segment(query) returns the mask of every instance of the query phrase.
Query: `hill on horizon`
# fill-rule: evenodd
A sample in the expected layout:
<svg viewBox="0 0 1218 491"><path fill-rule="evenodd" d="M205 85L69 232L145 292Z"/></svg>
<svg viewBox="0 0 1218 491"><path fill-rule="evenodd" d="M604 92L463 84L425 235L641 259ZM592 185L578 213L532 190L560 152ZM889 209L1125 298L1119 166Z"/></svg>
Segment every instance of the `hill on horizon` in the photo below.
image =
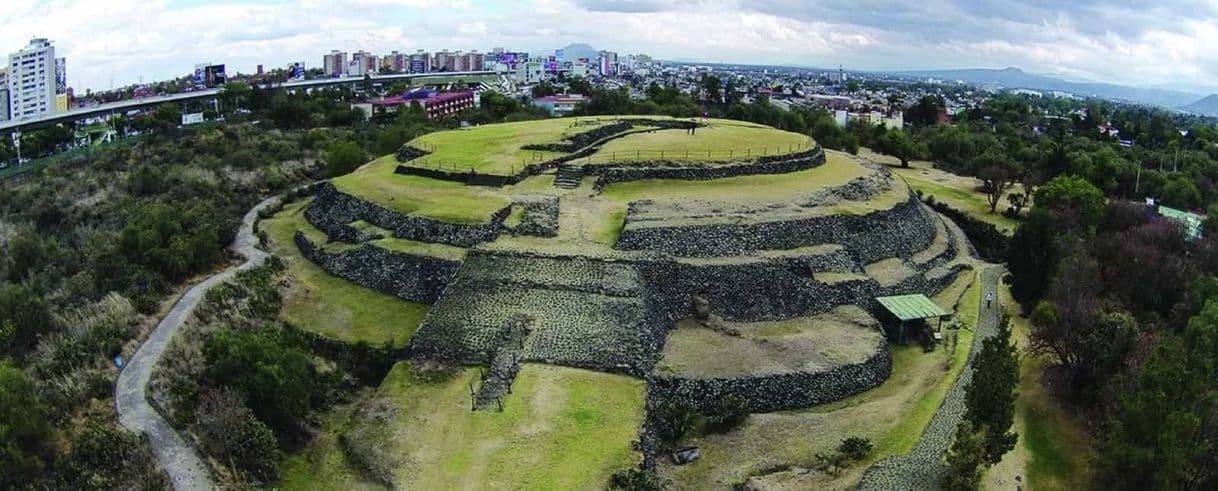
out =
<svg viewBox="0 0 1218 491"><path fill-rule="evenodd" d="M1208 116L1214 116L1218 117L1218 94L1211 94L1207 96L1191 103L1180 107L1179 109L1192 113Z"/></svg>
<svg viewBox="0 0 1218 491"><path fill-rule="evenodd" d="M1104 98L1131 101L1176 108L1196 101L1200 94L1176 90L1156 88L1144 88L1098 82L1085 82L1069 81L1054 77L1026 72L1018 68L1009 67L1002 69L968 69L905 71L896 73L915 76L965 81L974 84L1047 91L1058 91Z"/></svg>

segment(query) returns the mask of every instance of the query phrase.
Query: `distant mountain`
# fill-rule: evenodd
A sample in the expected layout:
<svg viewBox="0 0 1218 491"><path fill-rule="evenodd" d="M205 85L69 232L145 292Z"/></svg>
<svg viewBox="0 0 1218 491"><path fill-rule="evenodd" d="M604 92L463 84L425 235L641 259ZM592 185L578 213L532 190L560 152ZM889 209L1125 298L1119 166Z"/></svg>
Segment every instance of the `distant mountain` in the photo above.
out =
<svg viewBox="0 0 1218 491"><path fill-rule="evenodd" d="M1218 94L1212 94L1201 99L1186 105L1180 107L1181 110L1192 113L1209 116L1218 116Z"/></svg>
<svg viewBox="0 0 1218 491"><path fill-rule="evenodd" d="M600 51L587 44L578 43L576 44L570 44L562 48L556 50L556 57L561 61L575 61L581 58L585 58L589 60L597 60Z"/></svg>
<svg viewBox="0 0 1218 491"><path fill-rule="evenodd" d="M1069 81L1049 76L1028 73L1016 68L1003 69L969 69L918 71L900 72L905 75L952 80L961 80L968 83L986 86L999 86L1012 89L1019 88L1043 91L1059 91L1102 98L1124 100L1174 108L1194 102L1201 94L1176 90L1157 88L1140 88L1106 83Z"/></svg>

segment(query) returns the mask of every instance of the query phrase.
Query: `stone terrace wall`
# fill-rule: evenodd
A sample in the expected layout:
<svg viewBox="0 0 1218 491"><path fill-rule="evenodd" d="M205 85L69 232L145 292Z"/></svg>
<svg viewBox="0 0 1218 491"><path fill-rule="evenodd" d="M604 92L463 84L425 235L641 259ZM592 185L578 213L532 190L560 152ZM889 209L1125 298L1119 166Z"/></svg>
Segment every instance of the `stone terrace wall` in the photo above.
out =
<svg viewBox="0 0 1218 491"><path fill-rule="evenodd" d="M405 163L429 154L429 152L404 144L399 149L396 153L395 156L398 162Z"/></svg>
<svg viewBox="0 0 1218 491"><path fill-rule="evenodd" d="M520 353L523 360L644 376L659 358L670 322L668 317L656 315L637 262L613 258L551 255L513 251L491 251L473 250L445 295L430 311L411 341L410 352L418 357L448 359L469 363L483 363L502 345L509 319L522 314L530 316L532 331L527 335Z"/></svg>
<svg viewBox="0 0 1218 491"><path fill-rule="evenodd" d="M568 153L584 148L606 138L628 130L636 125L623 121L613 124L602 126L592 130L575 134L565 139L564 143L550 143L523 145L522 149L527 150L546 151Z"/></svg>
<svg viewBox="0 0 1218 491"><path fill-rule="evenodd" d="M352 250L334 253L328 252L312 242L301 232L296 232L294 241L304 257L331 274L360 285L406 300L431 304L437 301L444 290L456 275L462 264L457 261L391 251L367 244Z"/></svg>
<svg viewBox="0 0 1218 491"><path fill-rule="evenodd" d="M825 154L818 144L812 150L788 155L764 157L749 161L724 163L699 163L688 161L652 161L604 165L586 166L586 173L600 176L595 183L595 189L599 191L609 184L622 182L652 179L707 180L749 175L790 173L814 168L825 163Z"/></svg>
<svg viewBox="0 0 1218 491"><path fill-rule="evenodd" d="M750 412L768 412L804 408L835 401L877 387L890 376L892 369L892 354L887 342L882 342L876 352L862 363L841 366L822 372L797 372L750 377L695 379L653 375L648 379L647 396L650 401L673 400L682 400L703 411L709 410L726 397L737 397L745 401Z"/></svg>
<svg viewBox="0 0 1218 491"><path fill-rule="evenodd" d="M723 224L662 227L630 227L630 212L627 216L627 224L614 247L623 250L647 250L663 252L682 257L715 257L741 255L761 250L782 250L822 244L841 244L854 253L859 263L869 263L889 257L907 257L927 247L933 239L935 230L931 217L912 192L909 198L891 209L860 216L837 215L778 221L763 221Z"/></svg>
<svg viewBox="0 0 1218 491"><path fill-rule="evenodd" d="M481 174L471 170L467 172L447 171L400 165L395 168L395 173L405 175L415 175L435 179L460 182L470 185L497 187L515 184L527 178L555 168L562 164L592 155L599 150L600 146L607 141L640 132L653 131L657 128L666 129L686 129L697 123L679 121L636 119L631 119L628 124L625 122L582 133L571 138L589 142L582 146L558 143L526 146L521 148L560 151L573 151L573 153L533 165L525 167L515 174L511 175ZM605 128L617 129L617 132L601 131ZM654 128L630 129L646 125Z"/></svg>
<svg viewBox="0 0 1218 491"><path fill-rule="evenodd" d="M318 187L315 198L305 211L306 219L317 228L323 231L333 240L356 243L362 236L348 224L362 219L378 227L392 231L394 237L433 243L442 243L462 247L470 247L479 243L491 241L498 237L504 220L510 212L510 205L494 213L488 223L475 225L455 224L432 219L405 215L341 192L332 184L326 183Z"/></svg>
<svg viewBox="0 0 1218 491"><path fill-rule="evenodd" d="M542 237L553 237L557 235L559 224L560 201L558 197L547 195L518 200L515 204L523 209L521 222L512 230L512 234Z"/></svg>

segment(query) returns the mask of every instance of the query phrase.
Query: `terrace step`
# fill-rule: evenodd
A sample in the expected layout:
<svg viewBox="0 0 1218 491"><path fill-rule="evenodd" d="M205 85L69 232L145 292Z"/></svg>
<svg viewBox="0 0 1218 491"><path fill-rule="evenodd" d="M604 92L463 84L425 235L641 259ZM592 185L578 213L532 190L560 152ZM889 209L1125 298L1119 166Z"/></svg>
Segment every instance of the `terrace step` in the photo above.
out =
<svg viewBox="0 0 1218 491"><path fill-rule="evenodd" d="M584 174L583 167L578 165L563 165L558 168L554 182L555 187L570 189L577 188L582 181Z"/></svg>

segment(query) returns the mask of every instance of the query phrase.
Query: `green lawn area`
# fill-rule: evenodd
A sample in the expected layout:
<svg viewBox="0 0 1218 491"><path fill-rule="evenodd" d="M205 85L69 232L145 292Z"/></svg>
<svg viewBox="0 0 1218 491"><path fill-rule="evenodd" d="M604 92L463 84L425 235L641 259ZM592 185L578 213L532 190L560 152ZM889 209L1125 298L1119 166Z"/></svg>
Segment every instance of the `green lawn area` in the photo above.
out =
<svg viewBox="0 0 1218 491"><path fill-rule="evenodd" d="M852 489L870 463L888 456L910 451L964 366L973 336L972 330L960 329L957 347L949 368L945 368L946 353L941 349L925 354L919 345L893 346L893 374L879 387L836 402L801 410L752 415L742 427L725 434L701 436L682 443L701 446L703 459L679 468L663 463L663 474L674 481L674 490L731 489L749 477L768 470L790 466L812 467L817 453L830 454L843 439L853 436L868 437L875 446L869 460L852 465L838 476L820 475L773 487L785 489ZM973 272L965 272L946 290L935 298L936 302L949 309L959 300L961 307L958 314L970 328L976 324L980 291Z"/></svg>
<svg viewBox="0 0 1218 491"><path fill-rule="evenodd" d="M284 296L281 319L305 330L347 342L365 341L374 345L389 343L397 347L405 346L429 307L425 304L409 302L349 282L331 275L301 256L292 238L296 231L302 231L316 243L326 243L325 235L307 222L302 211L309 201L291 203L274 216L259 223L259 228L268 234L270 251L287 262L291 282Z"/></svg>
<svg viewBox="0 0 1218 491"><path fill-rule="evenodd" d="M420 379L408 362L401 362L386 376L371 403L390 417L354 419L343 425L329 420L323 434L347 430L345 436L356 447L383 456L376 464L386 466L396 487L410 489L603 489L613 471L636 465L640 456L630 448L643 420L644 381L630 377L556 366L524 364L504 405L504 411L471 411L468 383L479 375L476 368L461 369L457 374L440 381ZM284 481L285 489L294 489L289 483L301 483L303 488L314 489L319 482L331 482L322 474L313 479L303 473L330 473L326 465L294 466L292 478ZM327 455L324 448L316 462L341 462L341 456Z"/></svg>
<svg viewBox="0 0 1218 491"><path fill-rule="evenodd" d="M1012 234L1019 222L1004 215L1000 211L990 212L989 204L985 195L972 189L964 189L930 181L917 177L911 172L894 169L896 174L904 177L909 186L917 191L921 191L924 196L934 196L937 201L943 202L976 218L994 225L1000 230L1007 234ZM1005 209L1005 197L998 209Z"/></svg>
<svg viewBox="0 0 1218 491"><path fill-rule="evenodd" d="M480 173L504 175L517 173L523 167L564 155L563 153L525 150L520 147L531 144L557 143L567 136L592 130L615 121L620 118L608 117L582 117L578 118L559 118L488 125L430 133L411 141L409 145L432 152L411 165L448 168L466 171L472 169Z"/></svg>
<svg viewBox="0 0 1218 491"><path fill-rule="evenodd" d="M611 184L603 190L602 195L610 199L625 203L642 199L672 199L721 201L728 200L751 201L782 201L807 196L818 189L842 185L851 180L868 174L869 170L842 154L829 153L825 164L814 168L787 174L752 175L700 181L676 180L644 180Z"/></svg>
<svg viewBox="0 0 1218 491"><path fill-rule="evenodd" d="M393 155L387 155L366 164L350 174L336 178L332 182L341 191L406 215L419 216L457 223L486 223L494 212L508 205L509 201L494 189L480 186L467 186L462 183L395 174L398 163Z"/></svg>
<svg viewBox="0 0 1218 491"><path fill-rule="evenodd" d="M322 416L322 426L326 431L319 432L309 444L298 452L285 455L280 464L281 480L275 487L279 489L322 490L333 491L386 489L385 487L362 476L347 459L340 446L337 436L346 430L350 416L355 408L354 403L333 408Z"/></svg>
<svg viewBox="0 0 1218 491"><path fill-rule="evenodd" d="M594 162L642 158L653 159L726 160L733 157L772 155L791 153L809 148L813 142L808 136L758 125L726 120L709 120L709 127L698 128L693 136L681 130L659 130L651 132L633 134L609 141L589 161Z"/></svg>

